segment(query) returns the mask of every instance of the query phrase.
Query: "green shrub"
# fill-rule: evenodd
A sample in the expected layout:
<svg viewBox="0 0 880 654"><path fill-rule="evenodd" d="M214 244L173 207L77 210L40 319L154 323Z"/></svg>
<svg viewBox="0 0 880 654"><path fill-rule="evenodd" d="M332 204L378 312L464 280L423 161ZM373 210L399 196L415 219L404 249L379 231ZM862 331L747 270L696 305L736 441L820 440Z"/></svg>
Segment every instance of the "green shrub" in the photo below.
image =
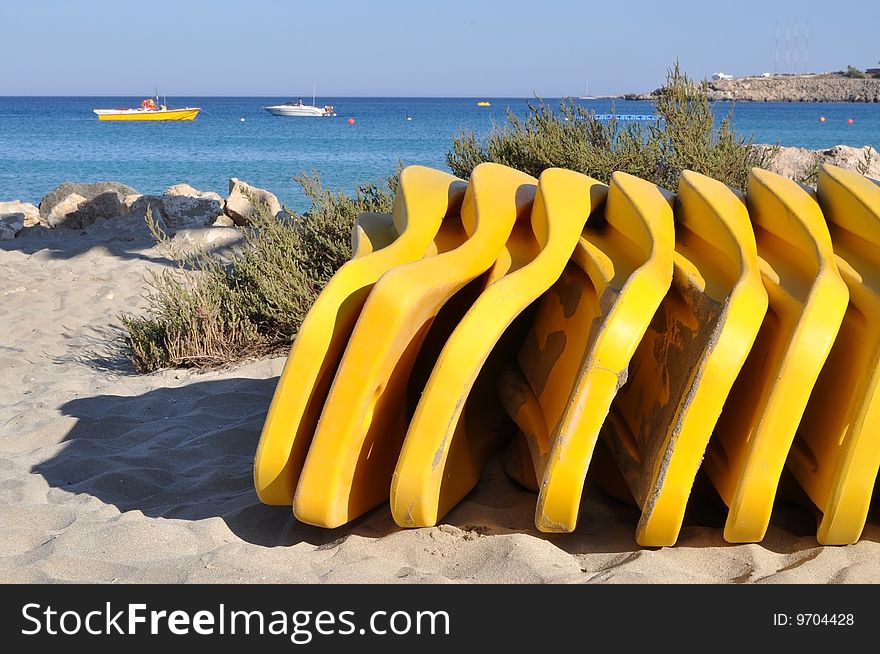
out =
<svg viewBox="0 0 880 654"><path fill-rule="evenodd" d="M862 176L868 176L871 171L875 155L877 151L871 147L867 147L864 152L861 159L856 164L856 169Z"/></svg>
<svg viewBox="0 0 880 654"><path fill-rule="evenodd" d="M688 169L708 175L739 189L745 188L750 168L754 166L766 167L776 150L753 149L751 138L742 138L733 131L730 112L717 127L708 94L708 82L693 82L676 64L668 71L666 83L658 92L655 111L661 120L647 124L614 120L599 120L593 112L571 100L563 100L556 112L542 102L529 106L529 114L523 121L508 111L508 125L497 128L482 142L472 133L463 133L455 139L446 160L456 176L468 177L475 166L486 161L501 163L537 176L548 167L565 167L607 182L617 169L638 176L675 191L681 171Z"/></svg>
<svg viewBox="0 0 880 654"><path fill-rule="evenodd" d="M172 366L210 368L251 357L279 352L288 348L310 306L335 271L350 257L350 233L358 213L370 211L390 212L396 183L392 177L385 185L365 184L358 187L354 197L324 189L316 173L296 178L312 205L306 214L291 213L289 218L274 217L263 204L255 203L257 214L249 227L240 228L245 240L242 248L227 261L201 251L191 255L179 254L148 212L147 223L176 266L151 275L146 310L142 315L123 314L120 318L126 331L125 340L137 371L147 372Z"/></svg>
<svg viewBox="0 0 880 654"><path fill-rule="evenodd" d="M309 212L279 219L257 204L257 215L250 226L241 229L245 244L227 260L201 251L186 257L175 252L171 242L148 214L148 223L176 265L151 276L147 297L148 305L143 315L122 314L125 340L136 369L146 372L173 366L206 368L286 350L318 293L350 256L350 231L359 212L390 212L398 175L381 184L360 185L353 196L326 190L315 173L296 177L311 203ZM729 114L716 129L706 83L692 82L676 65L668 73L667 82L657 95L656 112L662 119L656 124L625 123L614 120L605 122L572 101L564 101L557 112L542 104L532 106L524 122L509 112L509 124L481 142L471 133L454 138L447 162L455 174L467 178L475 166L484 161L496 161L538 176L547 167L566 167L607 182L615 170L625 171L675 190L681 170L692 169L743 189L751 166L764 166L776 151L753 148L750 141L735 135Z"/></svg>
<svg viewBox="0 0 880 654"><path fill-rule="evenodd" d="M855 67L848 65L845 74L848 78L863 79L867 76L863 71Z"/></svg>

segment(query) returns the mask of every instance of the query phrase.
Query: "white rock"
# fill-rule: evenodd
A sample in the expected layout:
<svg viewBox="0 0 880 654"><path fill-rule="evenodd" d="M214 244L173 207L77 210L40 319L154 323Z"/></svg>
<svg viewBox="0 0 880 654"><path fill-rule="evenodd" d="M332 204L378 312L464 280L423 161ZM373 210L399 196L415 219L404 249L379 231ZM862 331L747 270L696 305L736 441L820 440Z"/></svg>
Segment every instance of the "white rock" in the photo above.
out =
<svg viewBox="0 0 880 654"><path fill-rule="evenodd" d="M22 217L24 227L29 227L39 224L40 220L40 215L39 210L35 205L15 200L16 201L0 202L0 218L19 213Z"/></svg>
<svg viewBox="0 0 880 654"><path fill-rule="evenodd" d="M142 197L143 194L135 193L126 195L123 199L123 213L126 214L131 211L132 207L138 199Z"/></svg>
<svg viewBox="0 0 880 654"><path fill-rule="evenodd" d="M39 209L45 223L54 206L72 194L77 194L91 201L96 201L78 218L80 224L75 226L83 226L90 223L99 218L111 218L122 214L121 207L123 198L127 195L137 193L135 189L121 183L112 181L103 181L90 184L73 182L64 182L41 198Z"/></svg>
<svg viewBox="0 0 880 654"><path fill-rule="evenodd" d="M69 214L76 212L80 206L87 202L87 198L75 193L71 193L61 201L54 205L47 217L47 222L49 226L53 228L61 226L66 220Z"/></svg>
<svg viewBox="0 0 880 654"><path fill-rule="evenodd" d="M248 195L252 197L257 202L264 203L271 214L277 217L285 214L276 196L269 191L252 186L236 178L231 178L229 184L229 194L226 199L225 212L237 225L248 225L256 210Z"/></svg>
<svg viewBox="0 0 880 654"><path fill-rule="evenodd" d="M868 176L876 179L880 178L880 153L870 145L859 148L843 145L837 145L821 152L822 161L848 169L862 172Z"/></svg>
<svg viewBox="0 0 880 654"><path fill-rule="evenodd" d="M223 206L225 201L219 193L211 191L204 191L198 196L204 199L210 199L219 202Z"/></svg>
<svg viewBox="0 0 880 654"><path fill-rule="evenodd" d="M197 197L201 192L190 185L186 183L179 183L167 188L162 194L166 196L190 196Z"/></svg>
<svg viewBox="0 0 880 654"><path fill-rule="evenodd" d="M230 255L244 244L244 235L236 228L210 227L212 228L198 228L181 230L172 237L172 246L177 254L186 256L200 251L210 253L228 261Z"/></svg>
<svg viewBox="0 0 880 654"><path fill-rule="evenodd" d="M163 192L163 196L186 196L214 200L222 204L224 199L218 193L211 191L201 191L186 183L182 183L171 186Z"/></svg>
<svg viewBox="0 0 880 654"><path fill-rule="evenodd" d="M165 222L171 229L186 229L209 226L222 214L223 208L222 202L214 199L179 195L163 195L161 199L162 214Z"/></svg>
<svg viewBox="0 0 880 654"><path fill-rule="evenodd" d="M860 148L840 145L825 149L816 150L794 147L780 147L776 156L768 166L769 170L786 177L799 180L806 179L814 172L817 164L829 163L843 168L860 172L875 179L880 178L880 154L870 146ZM772 147L767 145L757 145L753 147L764 149ZM867 169L863 170L868 163Z"/></svg>
<svg viewBox="0 0 880 654"><path fill-rule="evenodd" d="M212 225L214 227L234 227L235 225L234 221L227 215L224 214L217 217L217 218Z"/></svg>

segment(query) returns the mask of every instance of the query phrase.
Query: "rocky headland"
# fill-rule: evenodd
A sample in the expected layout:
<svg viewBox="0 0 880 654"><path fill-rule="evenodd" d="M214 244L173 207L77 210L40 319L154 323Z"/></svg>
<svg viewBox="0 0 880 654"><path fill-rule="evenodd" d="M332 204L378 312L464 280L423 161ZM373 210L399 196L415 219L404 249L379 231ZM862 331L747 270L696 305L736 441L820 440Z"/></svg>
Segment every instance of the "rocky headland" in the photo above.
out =
<svg viewBox="0 0 880 654"><path fill-rule="evenodd" d="M709 80L709 98L714 101L769 102L880 102L880 77L869 77L857 78L838 73L756 76L729 79ZM654 100L662 91L661 88L649 93L631 93L623 95L626 100Z"/></svg>
<svg viewBox="0 0 880 654"><path fill-rule="evenodd" d="M804 75L778 75L766 77L747 77L728 80L714 80L709 82L711 100L721 101L778 102L880 102L880 78L854 78L838 74L806 74Z"/></svg>

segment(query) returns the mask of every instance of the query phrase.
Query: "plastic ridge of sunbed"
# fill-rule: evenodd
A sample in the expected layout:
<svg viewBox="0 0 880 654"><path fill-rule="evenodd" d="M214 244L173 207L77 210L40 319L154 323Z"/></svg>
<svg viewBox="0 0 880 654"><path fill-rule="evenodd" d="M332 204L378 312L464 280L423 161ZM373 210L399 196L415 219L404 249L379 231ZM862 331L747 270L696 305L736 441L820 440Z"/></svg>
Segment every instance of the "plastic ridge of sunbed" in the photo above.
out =
<svg viewBox="0 0 880 654"><path fill-rule="evenodd" d="M723 537L730 542L756 542L765 538L781 473L810 394L836 337L848 303L849 293L837 270L830 235L821 211L814 198L796 183L766 170L752 169L748 184L748 207L755 234L763 282L769 296L769 308L749 356L730 393L708 449L703 467L729 509Z"/></svg>
<svg viewBox="0 0 880 654"><path fill-rule="evenodd" d="M499 381L502 400L524 436L527 448L519 441L513 444L514 451L529 452L539 492L535 520L539 531L569 532L575 529L586 475L597 439L614 397L626 379L628 364L671 282L674 238L673 228L672 195L655 185L624 173L613 174L603 219L588 221L577 246L559 281L543 296L531 330L518 357L518 365L507 369ZM531 481L529 464L517 464L515 456L506 456L506 469L528 485Z"/></svg>
<svg viewBox="0 0 880 654"><path fill-rule="evenodd" d="M829 546L857 542L863 530L880 463L880 311L880 185L858 173L825 164L819 170L818 198L828 225L839 271L849 290L849 303L836 340L811 395L788 461L788 467L821 513L817 534L818 542Z"/></svg>
<svg viewBox="0 0 880 654"><path fill-rule="evenodd" d="M675 213L676 237L672 285L635 353L628 383L617 394L603 437L642 512L635 538L641 546L669 546L677 540L690 492L711 435L731 387L752 346L768 307L768 298L761 279L754 236L744 201L724 184L689 170L681 174Z"/></svg>
<svg viewBox="0 0 880 654"><path fill-rule="evenodd" d="M466 186L465 182L443 172L419 166L403 169L394 203L391 224L385 219L369 214L361 217L353 231L353 260L342 266L322 291L305 317L293 344L270 406L256 453L254 465L254 484L261 502L272 505L291 505L299 476L332 380L355 323L374 283L390 268L436 253L438 237L449 238L445 231L455 230Z"/></svg>
<svg viewBox="0 0 880 654"><path fill-rule="evenodd" d="M528 218L535 192L534 178L501 165L488 163L475 167L462 204L461 219L468 238L457 247L434 256L392 268L374 285L356 323L337 371L302 470L293 503L294 515L304 523L337 528L389 498L391 480L408 424L407 389L416 360L435 319L447 302L461 300L453 296L493 267L516 222ZM456 316L451 316L434 337L442 341L453 328Z"/></svg>
<svg viewBox="0 0 880 654"><path fill-rule="evenodd" d="M604 208L607 186L579 173L560 169L548 169L541 174L530 220L517 223L506 246L513 263L507 273L484 290L450 336L437 361L411 422L392 481L391 507L395 520L402 526L433 526L475 486L486 463L502 444L506 434L498 428L486 428L499 423L490 414L498 406L495 378L505 360L514 357L522 339L511 324L558 279L589 218Z"/></svg>

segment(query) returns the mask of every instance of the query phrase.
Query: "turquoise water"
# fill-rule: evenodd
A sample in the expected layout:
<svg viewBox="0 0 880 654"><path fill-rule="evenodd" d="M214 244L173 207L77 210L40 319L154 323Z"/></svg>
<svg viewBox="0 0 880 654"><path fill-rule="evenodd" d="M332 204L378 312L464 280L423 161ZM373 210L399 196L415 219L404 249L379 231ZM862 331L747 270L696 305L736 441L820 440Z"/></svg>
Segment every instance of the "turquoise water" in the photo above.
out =
<svg viewBox="0 0 880 654"><path fill-rule="evenodd" d="M168 105L203 107L195 121L183 123L98 122L92 108L136 106L141 98L0 97L0 200L19 199L35 202L62 181L119 180L144 193L157 193L177 182L187 182L200 189L226 193L228 178L235 176L276 193L283 202L302 210L307 204L291 177L301 171L317 170L330 187L350 190L358 181L378 179L392 172L399 161L443 168L452 137L464 129L486 134L495 122L504 124L506 107L525 116L527 99L490 98L491 108L476 107L477 99L387 98L317 98L317 104L334 103L339 116L332 118L282 118L269 115L261 108L290 98L169 98ZM740 103L734 107L735 126L742 133L752 133L756 141L817 148L839 144L880 146L880 104L762 104ZM652 111L651 103L616 101L617 113L646 114ZM612 101L579 101L600 113L611 111ZM729 106L719 102L715 111L725 115Z"/></svg>

